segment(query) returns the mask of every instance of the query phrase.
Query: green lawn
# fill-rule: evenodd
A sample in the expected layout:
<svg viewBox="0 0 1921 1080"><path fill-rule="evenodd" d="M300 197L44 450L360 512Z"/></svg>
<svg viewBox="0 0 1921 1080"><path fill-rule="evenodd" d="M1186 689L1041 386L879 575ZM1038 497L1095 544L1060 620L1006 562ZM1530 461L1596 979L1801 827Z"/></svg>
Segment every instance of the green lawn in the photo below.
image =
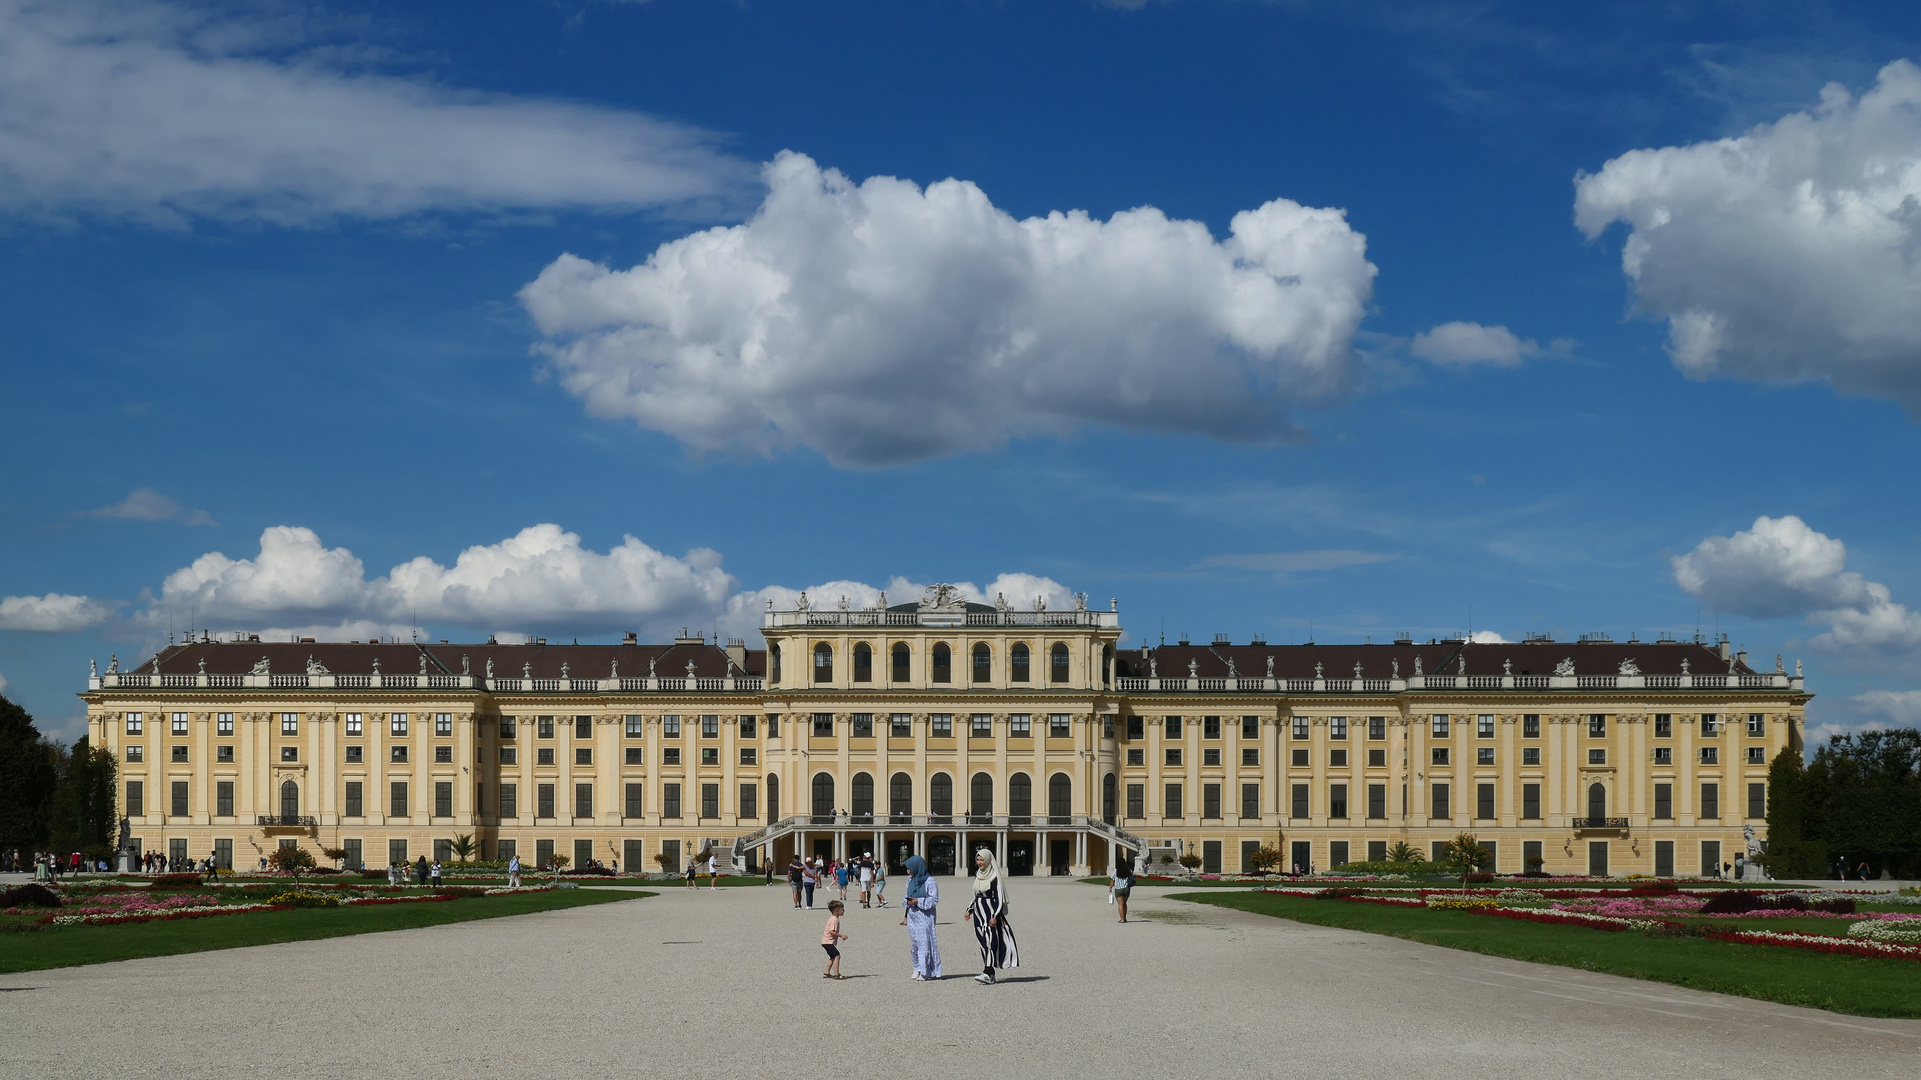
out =
<svg viewBox="0 0 1921 1080"><path fill-rule="evenodd" d="M1921 962L1824 954L1798 949L1739 944L1695 938L1650 937L1633 931L1612 932L1507 919L1476 914L1250 893L1180 893L1171 897L1320 925L1387 935L1472 952L1584 969L1853 1015L1908 1018L1921 1017ZM1786 931L1794 920L1753 920Z"/></svg>
<svg viewBox="0 0 1921 1080"><path fill-rule="evenodd" d="M0 973L16 972L439 925L621 901L656 895L651 892L561 890L439 902L269 911L191 919L103 926L62 926L0 935Z"/></svg>

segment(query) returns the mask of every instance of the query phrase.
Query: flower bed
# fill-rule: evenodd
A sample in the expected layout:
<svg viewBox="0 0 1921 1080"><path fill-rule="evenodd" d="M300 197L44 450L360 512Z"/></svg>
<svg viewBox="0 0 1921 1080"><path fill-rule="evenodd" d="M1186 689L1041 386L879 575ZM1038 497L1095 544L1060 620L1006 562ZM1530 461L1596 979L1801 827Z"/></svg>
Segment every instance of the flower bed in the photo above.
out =
<svg viewBox="0 0 1921 1080"><path fill-rule="evenodd" d="M114 895L109 903L97 898L36 920L57 925L115 925L299 908L353 907L405 903L440 902L485 895L552 891L552 886L537 886L519 889L444 888L420 895L400 896L339 895L364 891L353 887L324 886L313 890L287 890L259 902L222 903L219 896L178 894L156 897L135 892Z"/></svg>

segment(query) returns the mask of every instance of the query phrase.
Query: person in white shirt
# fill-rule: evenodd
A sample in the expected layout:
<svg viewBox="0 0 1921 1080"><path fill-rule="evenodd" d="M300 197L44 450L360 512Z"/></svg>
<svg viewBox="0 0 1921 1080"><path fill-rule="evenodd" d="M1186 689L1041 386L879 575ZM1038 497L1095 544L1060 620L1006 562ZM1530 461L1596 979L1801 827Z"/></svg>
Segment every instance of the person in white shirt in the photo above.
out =
<svg viewBox="0 0 1921 1080"><path fill-rule="evenodd" d="M707 870L710 881L710 892L717 887L717 880L720 872L717 854L710 850L708 860Z"/></svg>
<svg viewBox="0 0 1921 1080"><path fill-rule="evenodd" d="M516 853L510 859L508 865L508 887L518 889L521 885L521 864Z"/></svg>

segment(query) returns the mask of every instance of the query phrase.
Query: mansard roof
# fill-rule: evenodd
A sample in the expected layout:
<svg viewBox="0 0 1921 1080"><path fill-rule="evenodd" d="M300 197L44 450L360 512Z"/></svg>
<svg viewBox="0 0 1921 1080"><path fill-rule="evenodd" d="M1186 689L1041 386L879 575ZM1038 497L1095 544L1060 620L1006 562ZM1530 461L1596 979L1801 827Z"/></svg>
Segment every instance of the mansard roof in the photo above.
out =
<svg viewBox="0 0 1921 1080"><path fill-rule="evenodd" d="M1737 660L1723 659L1713 644L1698 642L1582 642L1466 643L1458 639L1424 643L1348 644L1179 644L1118 651L1117 676L1148 677L1151 666L1161 677L1186 677L1191 670L1202 679L1227 677L1231 658L1235 675L1245 678L1266 677L1268 657L1274 660L1273 676L1284 679L1312 679L1318 663L1325 678L1353 678L1358 663L1363 678L1407 677L1415 674L1417 657L1423 674L1513 675L1550 675L1563 660L1571 660L1577 674L1620 674L1623 662L1631 660L1640 673L1650 675L1679 675L1684 661L1693 674L1755 674L1755 669Z"/></svg>
<svg viewBox="0 0 1921 1080"><path fill-rule="evenodd" d="M371 674L378 659L381 672L392 675L418 674L424 658L428 674L461 674L463 657L471 675L482 676L491 657L498 677L519 677L528 670L533 678L561 678L563 664L572 678L602 678L610 676L616 660L622 677L647 676L650 660L659 676L684 676L692 660L696 677L719 678L727 674L729 657L725 649L712 643L634 644L542 644L326 642L208 641L172 645L128 671L151 672L156 659L162 675L193 675L204 669L208 675L247 674L264 658L271 674L307 673L309 659L336 674ZM744 663L735 668L735 674L763 675L765 670L765 650L744 650Z"/></svg>

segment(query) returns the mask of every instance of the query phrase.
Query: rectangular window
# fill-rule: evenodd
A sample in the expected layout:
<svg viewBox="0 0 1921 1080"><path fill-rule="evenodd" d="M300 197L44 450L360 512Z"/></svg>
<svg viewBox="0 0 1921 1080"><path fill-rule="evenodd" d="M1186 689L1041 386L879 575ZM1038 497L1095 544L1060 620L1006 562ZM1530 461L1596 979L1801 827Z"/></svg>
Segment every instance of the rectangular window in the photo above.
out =
<svg viewBox="0 0 1921 1080"><path fill-rule="evenodd" d="M992 737L992 718L990 714L977 713L971 715L970 733L973 738L985 739Z"/></svg>
<svg viewBox="0 0 1921 1080"><path fill-rule="evenodd" d="M1386 717L1382 716L1368 717L1368 740L1373 741L1386 740Z"/></svg>
<svg viewBox="0 0 1921 1080"><path fill-rule="evenodd" d="M719 715L702 715L700 719L701 729L701 739L714 739L719 737Z"/></svg>
<svg viewBox="0 0 1921 1080"><path fill-rule="evenodd" d="M171 733L175 735L189 735L189 714L184 712L176 712L171 714Z"/></svg>
<svg viewBox="0 0 1921 1080"><path fill-rule="evenodd" d="M436 763L452 763L453 759L453 747L450 745L438 745L434 747L435 758L434 759Z"/></svg>
<svg viewBox="0 0 1921 1080"><path fill-rule="evenodd" d="M1700 817L1704 819L1716 819L1720 818L1719 799L1719 788L1718 783L1703 783L1701 786Z"/></svg>
<svg viewBox="0 0 1921 1080"><path fill-rule="evenodd" d="M1179 741L1183 736L1182 718L1178 716L1166 716L1163 722L1165 739Z"/></svg>
<svg viewBox="0 0 1921 1080"><path fill-rule="evenodd" d="M1702 841L1700 846L1701 854L1701 875L1707 877L1720 877L1722 872L1721 855L1721 845L1719 841Z"/></svg>
<svg viewBox="0 0 1921 1080"><path fill-rule="evenodd" d="M453 719L451 713L436 713L435 718L435 735L440 736L451 736L453 732Z"/></svg>
<svg viewBox="0 0 1921 1080"><path fill-rule="evenodd" d="M499 763L505 765L512 765L517 763L517 751L515 747L501 747L499 750Z"/></svg>
<svg viewBox="0 0 1921 1080"><path fill-rule="evenodd" d="M1451 818L1450 785L1445 783L1430 784L1431 790L1431 818L1445 820Z"/></svg>
<svg viewBox="0 0 1921 1080"><path fill-rule="evenodd" d="M1009 714L1009 737L1014 738L1026 739L1032 737L1032 723L1030 714Z"/></svg>
<svg viewBox="0 0 1921 1080"><path fill-rule="evenodd" d="M1309 750L1305 748L1298 748L1291 751L1290 759L1291 767L1304 768L1309 767Z"/></svg>
<svg viewBox="0 0 1921 1080"><path fill-rule="evenodd" d="M1367 799L1367 818L1376 820L1385 819L1387 815L1387 807L1386 784L1369 784L1366 789Z"/></svg>
<svg viewBox="0 0 1921 1080"><path fill-rule="evenodd" d="M1766 719L1765 714L1757 713L1749 713L1747 719L1747 734L1751 737L1763 737L1766 733Z"/></svg>
<svg viewBox="0 0 1921 1080"><path fill-rule="evenodd" d="M1222 818L1221 793L1221 785L1217 783L1203 784L1203 810L1202 817L1210 821Z"/></svg>
<svg viewBox="0 0 1921 1080"><path fill-rule="evenodd" d="M1329 763L1331 767L1340 768L1346 767L1348 763L1347 756L1347 750L1343 748L1338 748L1329 750Z"/></svg>
<svg viewBox="0 0 1921 1080"><path fill-rule="evenodd" d="M517 784L509 783L499 785L499 798L498 817L505 819L516 818L518 814Z"/></svg>
<svg viewBox="0 0 1921 1080"><path fill-rule="evenodd" d="M1673 733L1672 714L1660 713L1653 716L1653 733L1655 738L1671 738Z"/></svg>
<svg viewBox="0 0 1921 1080"><path fill-rule="evenodd" d="M298 734L298 713L281 713L280 733L284 736L294 736ZM184 725L180 730L184 730Z"/></svg>
<svg viewBox="0 0 1921 1080"><path fill-rule="evenodd" d="M1049 715L1049 738L1068 738L1072 736L1069 714L1058 713Z"/></svg>
<svg viewBox="0 0 1921 1080"><path fill-rule="evenodd" d="M1309 738L1309 720L1305 717L1296 716L1292 718L1291 737L1295 740L1305 740Z"/></svg>
<svg viewBox="0 0 1921 1080"><path fill-rule="evenodd" d="M362 868L364 864L363 849L363 840L354 838L342 840L342 848L347 853L343 861L345 869L352 870L357 870Z"/></svg>
<svg viewBox="0 0 1921 1080"><path fill-rule="evenodd" d="M592 749L589 747L575 747L574 764L584 766L591 765L592 761Z"/></svg>
<svg viewBox="0 0 1921 1080"><path fill-rule="evenodd" d="M1337 740L1345 740L1347 736L1347 718L1343 716L1336 716L1329 719L1330 739Z"/></svg>
<svg viewBox="0 0 1921 1080"><path fill-rule="evenodd" d="M1368 862L1387 862L1387 854L1388 842L1384 841L1368 841L1366 848Z"/></svg>
<svg viewBox="0 0 1921 1080"><path fill-rule="evenodd" d="M234 816L234 792L235 784L231 781L218 781L216 785L216 816L229 817Z"/></svg>
<svg viewBox="0 0 1921 1080"><path fill-rule="evenodd" d="M1240 763L1244 767L1257 767L1259 763L1259 749L1254 747L1242 747Z"/></svg>
<svg viewBox="0 0 1921 1080"><path fill-rule="evenodd" d="M284 746L281 748L280 759L283 762L294 762L298 760L298 752L299 748L296 746Z"/></svg>
<svg viewBox="0 0 1921 1080"><path fill-rule="evenodd" d="M737 736L742 739L758 739L757 727L758 723L758 717L754 715L740 715L737 722Z"/></svg>
<svg viewBox="0 0 1921 1080"><path fill-rule="evenodd" d="M1145 721L1143 717L1137 716L1127 716L1126 721L1126 732L1128 741L1139 741L1145 739Z"/></svg>
<svg viewBox="0 0 1921 1080"><path fill-rule="evenodd" d="M1143 748L1129 748L1127 751L1127 766L1144 766L1145 762L1145 752Z"/></svg>
<svg viewBox="0 0 1921 1080"><path fill-rule="evenodd" d="M719 764L718 747L700 747L700 764L703 766L716 766Z"/></svg>
<svg viewBox="0 0 1921 1080"><path fill-rule="evenodd" d="M1671 766L1673 762L1673 747L1663 746L1653 748L1653 760L1655 765Z"/></svg>
<svg viewBox="0 0 1921 1080"><path fill-rule="evenodd" d="M130 744L125 747L125 757L128 762L140 762L144 760L144 747L138 744Z"/></svg>
<svg viewBox="0 0 1921 1080"><path fill-rule="evenodd" d="M1667 783L1658 783L1654 785L1653 818L1657 820L1673 820L1672 785Z"/></svg>
<svg viewBox="0 0 1921 1080"><path fill-rule="evenodd" d="M1145 817L1144 803L1145 797L1145 785L1136 783L1127 785L1127 803L1126 816L1133 819L1141 819Z"/></svg>
<svg viewBox="0 0 1921 1080"><path fill-rule="evenodd" d="M1350 846L1347 841L1329 841L1329 868L1337 868L1349 862L1350 858L1349 854Z"/></svg>
<svg viewBox="0 0 1921 1080"><path fill-rule="evenodd" d="M1719 734L1720 727L1718 714L1705 713L1700 716L1701 736L1711 736Z"/></svg>
<svg viewBox="0 0 1921 1080"><path fill-rule="evenodd" d="M832 713L813 713L812 718L812 738L832 738L834 734L834 719Z"/></svg>
<svg viewBox="0 0 1921 1080"><path fill-rule="evenodd" d="M1207 740L1217 740L1221 738L1221 718L1217 716L1203 716L1203 738Z"/></svg>
<svg viewBox="0 0 1921 1080"><path fill-rule="evenodd" d="M406 736L408 732L408 714L403 712L390 713L390 735L395 736Z"/></svg>
<svg viewBox="0 0 1921 1080"><path fill-rule="evenodd" d="M661 721L662 737L669 739L678 739L681 735L681 716L674 714L662 715Z"/></svg>
<svg viewBox="0 0 1921 1080"><path fill-rule="evenodd" d="M538 784L536 790L536 818L549 819L556 817L556 785L550 783L546 784Z"/></svg>
<svg viewBox="0 0 1921 1080"><path fill-rule="evenodd" d="M392 838L388 840L389 848L389 854L388 858L389 864L406 864L408 860L408 841L403 838Z"/></svg>
<svg viewBox="0 0 1921 1080"><path fill-rule="evenodd" d="M592 729L592 716L575 715L572 722L572 729L573 737L578 740L590 740L593 734Z"/></svg>
<svg viewBox="0 0 1921 1080"><path fill-rule="evenodd" d="M629 714L624 717L624 736L631 739L644 738L644 717L640 715Z"/></svg>
<svg viewBox="0 0 1921 1080"><path fill-rule="evenodd" d="M593 815L593 785L589 783L580 783L575 785L574 796L574 818L579 819L590 819Z"/></svg>
<svg viewBox="0 0 1921 1080"><path fill-rule="evenodd" d="M1432 765L1449 765L1449 747L1442 747L1432 747L1430 753Z"/></svg>
<svg viewBox="0 0 1921 1080"><path fill-rule="evenodd" d="M1712 746L1704 746L1699 748L1699 759L1701 764L1718 764L1718 747Z"/></svg>
<svg viewBox="0 0 1921 1080"><path fill-rule="evenodd" d="M1495 809L1496 805L1495 785L1490 783L1476 784L1476 818L1482 820L1493 820L1496 815Z"/></svg>
<svg viewBox="0 0 1921 1080"><path fill-rule="evenodd" d="M1487 714L1477 715L1476 728L1477 738L1492 739L1495 735L1495 716Z"/></svg>
<svg viewBox="0 0 1921 1080"><path fill-rule="evenodd" d="M912 716L908 713L893 713L890 717L890 737L898 739L907 739L912 738Z"/></svg>
<svg viewBox="0 0 1921 1080"><path fill-rule="evenodd" d="M363 783L359 781L349 781L345 783L344 815L350 817L364 817L364 806Z"/></svg>
<svg viewBox="0 0 1921 1080"><path fill-rule="evenodd" d="M1537 783L1522 784L1522 799L1521 818L1525 820L1539 820L1541 816L1541 785Z"/></svg>
<svg viewBox="0 0 1921 1080"><path fill-rule="evenodd" d="M935 738L948 739L953 737L953 729L952 714L942 713L930 714L930 737Z"/></svg>
<svg viewBox="0 0 1921 1080"><path fill-rule="evenodd" d="M1747 747L1746 759L1749 764L1767 764L1766 748L1761 746Z"/></svg>
<svg viewBox="0 0 1921 1080"><path fill-rule="evenodd" d="M1541 766L1541 749L1538 747L1526 747L1522 749L1523 757L1523 766Z"/></svg>
<svg viewBox="0 0 1921 1080"><path fill-rule="evenodd" d="M409 798L408 783L404 781L391 781L390 786L390 796L388 808L388 815L394 817L409 817Z"/></svg>
<svg viewBox="0 0 1921 1080"><path fill-rule="evenodd" d="M500 720L499 736L501 740L512 740L516 739L517 726L516 717L503 715Z"/></svg>
<svg viewBox="0 0 1921 1080"><path fill-rule="evenodd" d="M1375 748L1367 750L1367 766L1371 768L1384 768L1386 764L1386 749Z"/></svg>
<svg viewBox="0 0 1921 1080"><path fill-rule="evenodd" d="M1309 786L1305 784L1292 784L1290 790L1290 817L1296 819L1305 819L1309 817Z"/></svg>
<svg viewBox="0 0 1921 1080"><path fill-rule="evenodd" d="M1348 793L1348 784L1332 784L1329 788L1329 817L1335 819L1344 819L1348 817L1347 797Z"/></svg>
<svg viewBox="0 0 1921 1080"><path fill-rule="evenodd" d="M1165 764L1168 766L1180 766L1182 763L1182 752L1181 748L1173 747L1165 748Z"/></svg>
<svg viewBox="0 0 1921 1080"><path fill-rule="evenodd" d="M1177 783L1170 783L1165 785L1164 798L1164 818L1171 819L1179 819L1184 817L1182 784Z"/></svg>
<svg viewBox="0 0 1921 1080"><path fill-rule="evenodd" d="M216 735L221 736L232 736L234 732L234 713L217 713L216 718Z"/></svg>
<svg viewBox="0 0 1921 1080"><path fill-rule="evenodd" d="M1747 809L1746 818L1759 820L1766 818L1766 795L1767 787L1765 783L1756 782L1747 784Z"/></svg>
<svg viewBox="0 0 1921 1080"><path fill-rule="evenodd" d="M1493 747L1478 747L1476 757L1476 764L1483 766L1491 766L1495 764L1495 751Z"/></svg>
<svg viewBox="0 0 1921 1080"><path fill-rule="evenodd" d="M127 781L125 801L127 816L136 817L144 816L144 783L140 781Z"/></svg>
<svg viewBox="0 0 1921 1080"><path fill-rule="evenodd" d="M739 750L740 756L740 764L751 766L757 764L757 749L750 747L744 747Z"/></svg>
<svg viewBox="0 0 1921 1080"><path fill-rule="evenodd" d="M1593 765L1605 765L1607 760L1607 752L1605 748L1590 748L1588 752L1588 764Z"/></svg>
<svg viewBox="0 0 1921 1080"><path fill-rule="evenodd" d="M676 766L681 764L681 752L679 747L664 747L662 751L662 765Z"/></svg>
<svg viewBox="0 0 1921 1080"><path fill-rule="evenodd" d="M1218 767L1222 765L1221 749L1216 747L1205 747L1203 751L1203 766Z"/></svg>
<svg viewBox="0 0 1921 1080"><path fill-rule="evenodd" d="M1524 714L1522 720L1522 734L1524 738L1539 738L1541 734L1540 714Z"/></svg>
<svg viewBox="0 0 1921 1080"><path fill-rule="evenodd" d="M779 714L768 714L766 717L766 736L769 738L777 738L780 734L780 720L781 718Z"/></svg>
<svg viewBox="0 0 1921 1080"><path fill-rule="evenodd" d="M662 788L662 817L668 819L678 819L682 816L681 797L681 783L665 783Z"/></svg>
<svg viewBox="0 0 1921 1080"><path fill-rule="evenodd" d="M638 819L643 817L644 784L638 783L629 783L624 785L624 817L630 819Z"/></svg>
<svg viewBox="0 0 1921 1080"><path fill-rule="evenodd" d="M1588 736L1593 737L1606 737L1606 714L1591 714L1588 718Z"/></svg>
<svg viewBox="0 0 1921 1080"><path fill-rule="evenodd" d="M1434 738L1448 738L1450 731L1449 725L1450 719L1448 714L1432 714L1431 719L1431 733Z"/></svg>
<svg viewBox="0 0 1921 1080"><path fill-rule="evenodd" d="M1240 721L1240 737L1244 740L1257 740L1259 736L1259 716L1241 716Z"/></svg>
<svg viewBox="0 0 1921 1080"><path fill-rule="evenodd" d="M174 745L170 747L170 761L174 763L187 763L189 760L189 746L182 744L180 745Z"/></svg>
<svg viewBox="0 0 1921 1080"><path fill-rule="evenodd" d="M364 733L363 714L357 713L346 713L344 717L344 729L346 737L361 737ZM222 714L228 716L232 714Z"/></svg>
<svg viewBox="0 0 1921 1080"><path fill-rule="evenodd" d="M434 816L444 818L453 816L453 786L451 782L440 781L435 783L434 790Z"/></svg>
<svg viewBox="0 0 1921 1080"><path fill-rule="evenodd" d="M1241 787L1241 817L1249 821L1260 818L1259 803L1259 785L1255 783L1243 783Z"/></svg>
<svg viewBox="0 0 1921 1080"><path fill-rule="evenodd" d="M143 728L143 714L138 712L130 712L125 714L125 735L141 735Z"/></svg>
<svg viewBox="0 0 1921 1080"><path fill-rule="evenodd" d="M758 817L758 786L753 783L740 783L739 788L738 817L742 819L753 819Z"/></svg>
<svg viewBox="0 0 1921 1080"><path fill-rule="evenodd" d="M397 763L404 763L408 761L408 746L403 745L395 745L390 747L390 761Z"/></svg>

